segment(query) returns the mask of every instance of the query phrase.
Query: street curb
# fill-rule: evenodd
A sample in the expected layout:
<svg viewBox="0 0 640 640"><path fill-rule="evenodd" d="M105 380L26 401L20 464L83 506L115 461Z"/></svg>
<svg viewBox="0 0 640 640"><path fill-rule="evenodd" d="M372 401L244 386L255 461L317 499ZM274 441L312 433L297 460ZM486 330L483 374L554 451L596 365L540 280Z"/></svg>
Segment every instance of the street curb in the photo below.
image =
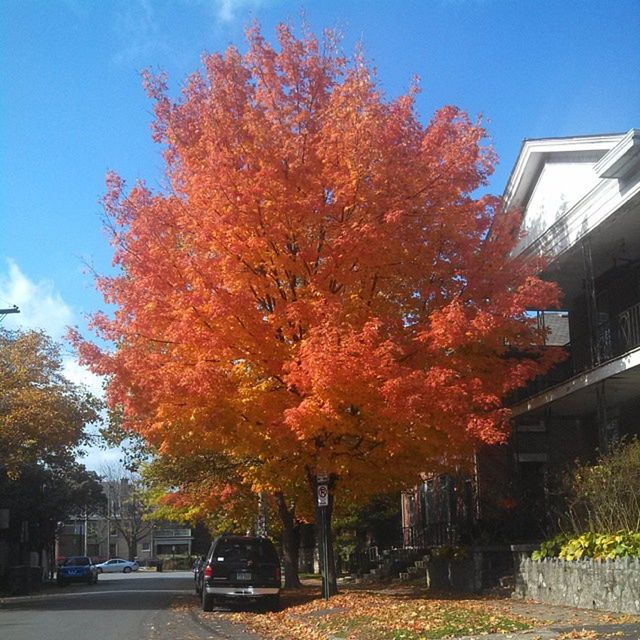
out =
<svg viewBox="0 0 640 640"><path fill-rule="evenodd" d="M69 592L61 591L35 595L7 597L0 598L0 606L15 603L20 603L36 601L49 598L54 598L62 596L69 597L79 597L98 594L103 595L109 594L132 593L160 593L189 594L193 593L191 589L184 589L180 590L172 589L113 589L109 590L97 590L78 592Z"/></svg>
<svg viewBox="0 0 640 640"><path fill-rule="evenodd" d="M95 591L89 592L60 592L54 591L49 593L45 593L23 596L8 596L0 598L0 605L4 605L14 603L20 603L36 601L49 598L56 597L60 595L74 596L77 595L88 595L96 592Z"/></svg>
<svg viewBox="0 0 640 640"><path fill-rule="evenodd" d="M201 618L201 617L193 607L189 611L189 615L194 622L209 633L218 634L215 636L221 640L237 640L237 635L230 636L219 628L213 626ZM258 639L260 636L247 628L246 625L225 620L225 625L231 625L236 628L236 630L247 636L251 635Z"/></svg>

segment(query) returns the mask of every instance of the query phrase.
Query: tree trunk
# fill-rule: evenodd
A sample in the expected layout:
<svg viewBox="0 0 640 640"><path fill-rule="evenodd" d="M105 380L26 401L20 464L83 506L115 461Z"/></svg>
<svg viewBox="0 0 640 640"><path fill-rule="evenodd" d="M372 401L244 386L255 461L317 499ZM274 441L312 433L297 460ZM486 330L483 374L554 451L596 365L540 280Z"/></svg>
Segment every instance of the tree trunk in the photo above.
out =
<svg viewBox="0 0 640 640"><path fill-rule="evenodd" d="M128 552L127 556L129 561L133 561L135 557L135 552L137 543L137 539L134 537L129 538L125 538L128 548Z"/></svg>
<svg viewBox="0 0 640 640"><path fill-rule="evenodd" d="M289 508L283 493L279 492L275 494L279 514L282 522L282 540L285 582L285 588L299 588L302 586L298 574L299 567L300 523L295 520L295 505Z"/></svg>
<svg viewBox="0 0 640 640"><path fill-rule="evenodd" d="M336 477L331 475L328 482L329 492L328 506L324 507L318 506L317 491L318 487L317 476L308 470L307 477L312 493L312 498L315 504L316 518L316 536L319 549L320 565L321 573L324 579L328 575L328 595L334 595L338 593L337 583L337 579L331 522L332 518L334 496L333 491L336 481ZM326 534L326 540L327 548L326 552L327 560L326 567L324 561L323 546L322 523L324 523Z"/></svg>

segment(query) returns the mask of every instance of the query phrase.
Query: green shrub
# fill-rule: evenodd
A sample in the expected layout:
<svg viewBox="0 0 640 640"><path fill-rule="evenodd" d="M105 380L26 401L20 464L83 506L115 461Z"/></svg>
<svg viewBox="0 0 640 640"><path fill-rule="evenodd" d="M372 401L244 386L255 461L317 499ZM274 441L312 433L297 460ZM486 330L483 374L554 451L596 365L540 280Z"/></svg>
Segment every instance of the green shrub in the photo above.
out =
<svg viewBox="0 0 640 640"><path fill-rule="evenodd" d="M640 557L640 532L622 530L612 534L587 532L578 535L570 536L563 534L542 543L539 549L533 552L532 560L540 560L544 558L558 557L567 560L595 559L600 560L630 557L636 558Z"/></svg>
<svg viewBox="0 0 640 640"><path fill-rule="evenodd" d="M621 531L640 531L640 441L635 439L621 442L612 448L610 452L600 457L596 464L578 464L573 468L569 481L570 492L569 509L571 520L570 525L576 533L587 531L615 534Z"/></svg>
<svg viewBox="0 0 640 640"><path fill-rule="evenodd" d="M563 533L542 543L532 555L533 560L556 557L568 560L592 559L611 559L629 557L640 557L640 440L634 439L620 442L594 464L576 464L566 479L565 486L568 490L568 518L561 525L564 530L572 530L573 534Z"/></svg>
<svg viewBox="0 0 640 640"><path fill-rule="evenodd" d="M180 570L189 570L192 568L193 564L195 558L188 556L178 556L168 557L164 556L162 560L163 571Z"/></svg>
<svg viewBox="0 0 640 640"><path fill-rule="evenodd" d="M570 537L566 534L560 534L549 540L542 542L539 549L532 553L532 560L539 560L552 557L558 557L559 553Z"/></svg>

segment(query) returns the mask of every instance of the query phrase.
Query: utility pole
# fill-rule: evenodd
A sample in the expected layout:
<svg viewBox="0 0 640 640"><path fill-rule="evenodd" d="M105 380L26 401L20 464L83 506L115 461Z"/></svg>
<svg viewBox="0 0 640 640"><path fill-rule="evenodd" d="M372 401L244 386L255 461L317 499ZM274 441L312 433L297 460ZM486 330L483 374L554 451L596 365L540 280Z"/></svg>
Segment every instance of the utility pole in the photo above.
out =
<svg viewBox="0 0 640 640"><path fill-rule="evenodd" d="M6 315L11 314L15 314L20 313L20 312L19 308L15 305L11 306L13 307L7 308L0 308L0 322L3 320Z"/></svg>
<svg viewBox="0 0 640 640"><path fill-rule="evenodd" d="M111 532L110 534L111 528L111 512L110 499L110 495L111 494L107 493L107 514L106 518L107 528L107 548L106 555L107 559L111 558Z"/></svg>
<svg viewBox="0 0 640 640"><path fill-rule="evenodd" d="M83 550L84 555L87 556L88 554L88 528L89 522L88 509L85 503L84 518L84 524L83 529L84 531Z"/></svg>

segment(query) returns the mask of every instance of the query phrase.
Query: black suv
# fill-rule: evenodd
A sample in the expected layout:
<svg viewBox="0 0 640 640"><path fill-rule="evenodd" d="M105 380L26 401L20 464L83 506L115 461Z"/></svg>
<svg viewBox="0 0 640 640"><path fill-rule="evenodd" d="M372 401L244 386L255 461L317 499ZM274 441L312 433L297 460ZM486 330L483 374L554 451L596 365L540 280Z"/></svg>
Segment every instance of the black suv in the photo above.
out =
<svg viewBox="0 0 640 640"><path fill-rule="evenodd" d="M196 576L196 590L201 597L203 611L212 611L215 601L249 601L262 603L272 610L279 610L279 596L281 584L281 571L279 557L273 544L268 538L224 534L213 541L206 557Z"/></svg>

